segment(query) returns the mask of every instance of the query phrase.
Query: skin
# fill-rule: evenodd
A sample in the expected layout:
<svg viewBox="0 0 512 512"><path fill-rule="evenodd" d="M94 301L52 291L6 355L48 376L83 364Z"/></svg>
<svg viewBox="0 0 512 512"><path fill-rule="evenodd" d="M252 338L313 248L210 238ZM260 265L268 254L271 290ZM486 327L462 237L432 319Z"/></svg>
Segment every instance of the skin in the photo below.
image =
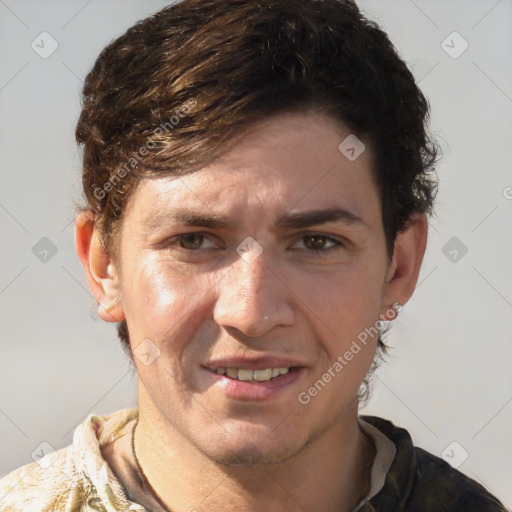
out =
<svg viewBox="0 0 512 512"><path fill-rule="evenodd" d="M138 373L139 417L134 444L143 471L162 502L170 510L306 510L350 510L369 489L369 473L373 457L372 449L358 427L358 390L374 357L378 337L369 338L366 345L306 406L298 401L298 394L309 389L360 334L389 312L394 301L405 305L414 291L425 249L428 225L425 214L413 215L407 228L398 235L392 260L387 258L378 191L372 177L372 158L370 146L352 163L337 148L350 133L347 128L315 112L279 114L252 128L240 142L216 162L182 178L169 177L141 182L127 204L117 256L113 259L103 250L90 216L86 212L77 219L76 245L92 291L99 303L99 315L107 321L127 320L133 351L147 338L161 352L149 366L134 357ZM230 397L206 367L225 357L251 358L260 356L281 358L302 367L299 377L267 399L255 400ZM364 220L360 223L329 222L301 228L276 228L276 220L285 214L332 207L343 207ZM173 222L173 210L184 207L205 215L219 214L231 223L229 229L182 225ZM261 254L248 264L235 250L248 235L262 247ZM334 248L323 254L315 247ZM315 246L308 235L317 234Z"/></svg>

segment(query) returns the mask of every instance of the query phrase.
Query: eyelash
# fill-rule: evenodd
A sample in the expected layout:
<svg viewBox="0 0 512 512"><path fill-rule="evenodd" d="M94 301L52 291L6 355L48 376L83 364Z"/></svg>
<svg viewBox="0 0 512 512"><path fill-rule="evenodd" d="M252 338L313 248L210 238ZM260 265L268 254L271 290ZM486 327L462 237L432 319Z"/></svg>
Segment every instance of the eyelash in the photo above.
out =
<svg viewBox="0 0 512 512"><path fill-rule="evenodd" d="M317 257L328 254L343 247L344 244L339 240L333 237L319 233L308 233L301 236L300 241L303 242L306 237L320 237L326 241L335 244L328 248L312 249L306 248L305 250L310 253L310 256ZM199 251L201 249L188 249L179 245L180 240L186 237L201 236L199 237L208 238L208 234L197 232L192 232L175 236L164 244L166 248L173 247L177 247L186 251L193 252Z"/></svg>

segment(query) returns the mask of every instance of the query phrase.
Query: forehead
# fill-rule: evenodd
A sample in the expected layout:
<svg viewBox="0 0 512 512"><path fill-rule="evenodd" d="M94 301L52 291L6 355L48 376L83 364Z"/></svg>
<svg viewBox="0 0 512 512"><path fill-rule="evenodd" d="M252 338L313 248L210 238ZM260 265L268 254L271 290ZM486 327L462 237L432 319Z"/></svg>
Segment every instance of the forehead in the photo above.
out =
<svg viewBox="0 0 512 512"><path fill-rule="evenodd" d="M157 224L162 216L173 213L177 216L186 208L188 216L194 211L213 217L231 216L236 219L259 219L263 222L266 217L280 218L287 212L331 208L346 209L348 221L350 214L370 222L380 211L379 196L374 180L370 148L357 139L346 127L329 118L310 112L277 115L250 128L241 140L218 160L193 173L179 177L171 176L141 181L128 204L125 219L151 226Z"/></svg>

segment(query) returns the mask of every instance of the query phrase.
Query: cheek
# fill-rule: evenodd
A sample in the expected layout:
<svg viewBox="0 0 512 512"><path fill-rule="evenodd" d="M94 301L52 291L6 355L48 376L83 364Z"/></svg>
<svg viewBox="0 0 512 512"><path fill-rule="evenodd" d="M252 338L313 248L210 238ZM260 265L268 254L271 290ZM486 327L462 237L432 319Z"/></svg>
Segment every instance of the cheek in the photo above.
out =
<svg viewBox="0 0 512 512"><path fill-rule="evenodd" d="M139 261L130 276L129 283L130 288L123 291L123 300L130 337L130 341L139 378L157 406L164 412L170 394L174 395L177 405L181 389L189 389L190 380L187 376L192 364L197 365L199 355L204 356L204 339L215 335L205 330L212 324L205 321L212 307L211 302L214 295L208 292L213 289L216 281L205 274L199 275L185 274L176 270L168 261L155 259L150 261ZM150 353L150 359L144 359L146 353Z"/></svg>
<svg viewBox="0 0 512 512"><path fill-rule="evenodd" d="M365 328L375 324L379 317L381 298L381 284L382 276L368 265L348 265L339 268L336 272L317 273L306 277L304 273L296 277L296 286L300 291L300 295L306 311L310 311L310 316L315 317L329 334L329 338L334 340L333 345L341 349L345 343L358 335ZM341 340L345 340L340 347Z"/></svg>
<svg viewBox="0 0 512 512"><path fill-rule="evenodd" d="M209 297L208 292L212 288L215 281L204 275L182 273L172 269L168 262L156 258L151 260L141 261L134 267L129 280L129 287L122 290L122 298L131 339L133 344L138 340L149 338L164 350L180 350L199 323L198 319L209 306L208 301ZM168 346L172 339L172 347Z"/></svg>
<svg viewBox="0 0 512 512"><path fill-rule="evenodd" d="M352 268L344 269L321 280L316 279L316 285L310 289L309 299L306 303L311 312L308 316L316 327L316 336L322 343L324 356L308 380L307 386L298 400L311 400L311 407L329 411L326 415L334 414L350 400L355 397L373 361L379 334L379 319L381 290L379 282L380 277L366 267Z"/></svg>

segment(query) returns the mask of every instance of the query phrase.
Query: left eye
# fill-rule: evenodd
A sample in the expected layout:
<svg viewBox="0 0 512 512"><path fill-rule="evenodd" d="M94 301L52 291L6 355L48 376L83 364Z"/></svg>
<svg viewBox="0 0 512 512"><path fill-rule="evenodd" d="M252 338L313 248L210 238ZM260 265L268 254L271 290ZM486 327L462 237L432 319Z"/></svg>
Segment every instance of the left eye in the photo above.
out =
<svg viewBox="0 0 512 512"><path fill-rule="evenodd" d="M306 248L315 251L328 251L342 245L339 241L331 237L325 235L317 234L313 234L309 235L306 235L301 238L301 241Z"/></svg>

